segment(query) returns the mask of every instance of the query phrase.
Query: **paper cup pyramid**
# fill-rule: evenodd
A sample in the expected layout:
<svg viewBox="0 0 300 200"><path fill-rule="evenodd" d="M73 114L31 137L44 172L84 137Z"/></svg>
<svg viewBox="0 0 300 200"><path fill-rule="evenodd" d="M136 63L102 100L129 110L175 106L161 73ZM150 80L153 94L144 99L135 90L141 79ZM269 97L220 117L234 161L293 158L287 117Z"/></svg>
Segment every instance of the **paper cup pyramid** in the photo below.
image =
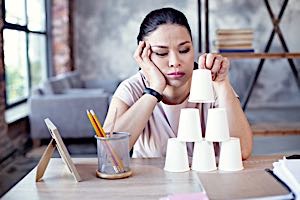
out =
<svg viewBox="0 0 300 200"><path fill-rule="evenodd" d="M179 121L177 138L171 138L168 140L165 164L164 170L171 172L184 172L189 170L188 156L187 151L186 142L194 142L194 146L192 164L191 168L196 171L203 172L211 171L217 169L216 161L213 142L220 142L220 152L218 169L224 171L237 171L243 169L240 142L239 138L230 137L229 127L227 117L226 108L212 108L208 110L207 120L205 134L205 139L202 138L201 123L199 109L195 108L185 108L181 109ZM210 70L198 69L193 72L189 101L191 102L202 103L214 102L214 97L213 88Z"/></svg>

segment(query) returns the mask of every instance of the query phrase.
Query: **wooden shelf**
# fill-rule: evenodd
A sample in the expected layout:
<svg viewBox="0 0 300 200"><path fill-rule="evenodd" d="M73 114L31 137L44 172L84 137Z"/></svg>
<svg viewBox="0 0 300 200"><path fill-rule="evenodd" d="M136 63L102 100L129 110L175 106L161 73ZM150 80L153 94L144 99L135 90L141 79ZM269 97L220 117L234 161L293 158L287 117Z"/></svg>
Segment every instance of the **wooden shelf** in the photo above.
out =
<svg viewBox="0 0 300 200"><path fill-rule="evenodd" d="M295 122L285 123L281 122L283 123L264 123L252 125L251 126L252 131L255 136L275 136L294 135L300 135L300 124L299 122Z"/></svg>
<svg viewBox="0 0 300 200"><path fill-rule="evenodd" d="M222 53L221 55L228 58L233 59L278 59L287 58L289 59L300 58L300 53L296 52L294 53Z"/></svg>
<svg viewBox="0 0 300 200"><path fill-rule="evenodd" d="M261 71L264 64L265 59L288 59L288 63L296 80L298 88L300 88L300 79L297 68L295 64L293 59L300 59L300 52L290 52L282 34L279 24L281 19L288 4L288 0L284 0L281 6L278 16L275 16L269 3L269 0L264 0L264 5L268 12L270 18L272 22L273 29L271 33L264 49L264 52L260 53L221 53L221 55L230 59L260 59L254 75L251 79L249 85L242 101L243 110L245 110L247 106L248 102ZM199 36L199 52L211 52L210 49L210 43L209 34L210 30L209 23L209 0L198 0ZM272 42L276 33L282 46L284 52L279 52L273 53L269 52ZM204 36L204 40L202 40L202 16L204 13L204 30L205 34ZM202 51L202 41L206 42L204 51ZM202 9L202 1L204 1L203 11Z"/></svg>

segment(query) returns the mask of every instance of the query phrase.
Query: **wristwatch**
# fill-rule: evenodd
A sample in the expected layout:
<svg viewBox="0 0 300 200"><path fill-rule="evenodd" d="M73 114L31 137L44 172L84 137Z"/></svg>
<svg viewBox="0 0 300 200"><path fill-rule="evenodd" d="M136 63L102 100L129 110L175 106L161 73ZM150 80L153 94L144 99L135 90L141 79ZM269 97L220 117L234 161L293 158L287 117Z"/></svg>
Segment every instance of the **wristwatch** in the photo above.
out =
<svg viewBox="0 0 300 200"><path fill-rule="evenodd" d="M157 98L157 102L160 102L162 100L163 96L158 92L153 89L149 88L146 87L143 92L143 96L145 94L149 94Z"/></svg>

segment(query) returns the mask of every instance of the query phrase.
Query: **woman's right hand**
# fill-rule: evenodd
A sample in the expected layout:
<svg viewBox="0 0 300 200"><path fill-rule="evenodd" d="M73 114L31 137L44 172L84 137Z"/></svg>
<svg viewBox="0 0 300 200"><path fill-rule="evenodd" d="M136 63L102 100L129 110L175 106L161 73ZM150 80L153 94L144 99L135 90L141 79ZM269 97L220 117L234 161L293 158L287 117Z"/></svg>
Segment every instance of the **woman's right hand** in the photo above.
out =
<svg viewBox="0 0 300 200"><path fill-rule="evenodd" d="M156 65L152 62L150 58L151 52L150 45L149 43L144 41L140 41L138 46L133 56L137 63L139 65L143 72L146 78L149 83L149 87L155 90L161 94L162 94L166 86L166 80L163 74Z"/></svg>

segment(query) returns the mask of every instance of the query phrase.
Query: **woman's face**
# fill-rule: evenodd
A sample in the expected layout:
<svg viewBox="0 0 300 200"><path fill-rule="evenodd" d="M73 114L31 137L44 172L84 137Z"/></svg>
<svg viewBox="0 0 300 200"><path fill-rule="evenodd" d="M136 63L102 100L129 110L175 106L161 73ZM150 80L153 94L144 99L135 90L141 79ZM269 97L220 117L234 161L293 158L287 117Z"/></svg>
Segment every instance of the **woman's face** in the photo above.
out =
<svg viewBox="0 0 300 200"><path fill-rule="evenodd" d="M165 77L169 86L179 87L185 84L191 78L193 70L194 64L194 50L193 46L188 30L183 26L172 24L165 24L159 26L156 30L151 33L146 37L145 36L145 41L149 42L152 51L150 57L151 61L158 67Z"/></svg>

